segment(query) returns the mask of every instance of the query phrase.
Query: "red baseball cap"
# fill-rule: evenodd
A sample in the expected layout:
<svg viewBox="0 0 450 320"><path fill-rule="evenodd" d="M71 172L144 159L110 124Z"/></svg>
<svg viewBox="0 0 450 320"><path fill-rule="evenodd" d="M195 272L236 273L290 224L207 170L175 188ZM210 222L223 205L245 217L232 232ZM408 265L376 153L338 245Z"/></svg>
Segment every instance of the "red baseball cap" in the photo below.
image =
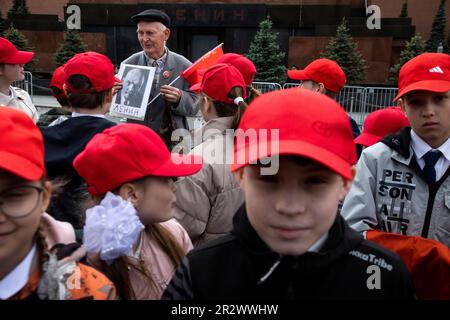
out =
<svg viewBox="0 0 450 320"><path fill-rule="evenodd" d="M4 38L0 36L0 63L7 64L25 64L30 62L34 56L34 52L19 51L11 42Z"/></svg>
<svg viewBox="0 0 450 320"><path fill-rule="evenodd" d="M61 67L56 68L52 76L50 83L50 87L55 87L61 91L57 96L54 92L53 95L58 99L67 99L67 98L63 90L64 78L65 75L64 70L64 65L60 66Z"/></svg>
<svg viewBox="0 0 450 320"><path fill-rule="evenodd" d="M7 171L28 181L35 181L45 176L44 151L44 147L43 138L40 130L26 113L8 107L2 106L0 110L0 169Z"/></svg>
<svg viewBox="0 0 450 320"><path fill-rule="evenodd" d="M147 176L177 177L191 175L199 171L202 167L202 156L171 154L161 138L151 129L143 125L127 123L118 125L107 129L93 137L82 152L76 157L73 163L75 169L88 185L88 191L93 195L101 195L116 188L125 183Z"/></svg>
<svg viewBox="0 0 450 320"><path fill-rule="evenodd" d="M201 82L199 82L195 84L190 87L189 90L195 92L197 94L199 94L201 91Z"/></svg>
<svg viewBox="0 0 450 320"><path fill-rule="evenodd" d="M374 111L368 115L364 122L364 131L353 141L357 144L360 144L368 147L376 143L388 134L396 132L402 128L410 125L409 121L403 112L400 107L387 107L387 108Z"/></svg>
<svg viewBox="0 0 450 320"><path fill-rule="evenodd" d="M243 91L245 99L246 93L246 87L244 79L242 75L234 66L227 64L216 64L206 70L203 76L200 90L210 97L217 101L229 104L234 104L233 99L229 98L228 95L232 88L237 87L241 87Z"/></svg>
<svg viewBox="0 0 450 320"><path fill-rule="evenodd" d="M293 88L284 90L270 92L260 96L251 103L244 113L238 128L245 133L251 132L255 134L257 141L251 138L240 141L238 131L236 140L234 162L231 167L231 171L235 171L257 160L274 155L294 155L309 158L322 164L350 181L353 177L351 167L356 161L356 149L353 140L353 134L347 114L337 102L325 95L304 89ZM272 136L274 129L278 129L278 137Z"/></svg>
<svg viewBox="0 0 450 320"><path fill-rule="evenodd" d="M323 58L321 59L317 59L312 62L302 70L288 70L288 77L295 80L311 80L317 83L323 83L326 89L333 92L338 93L345 84L346 82L346 78L345 74L338 64L335 61Z"/></svg>
<svg viewBox="0 0 450 320"><path fill-rule="evenodd" d="M110 60L105 56L96 52L85 52L77 54L66 63L64 67L64 82L69 91L75 91L75 89L70 86L68 79L73 75L82 75L88 78L91 83L92 87L87 93L91 92L91 89L94 88L96 92L99 92L111 89L114 85L116 81L116 78L114 74L114 67Z"/></svg>
<svg viewBox="0 0 450 320"><path fill-rule="evenodd" d="M440 93L450 91L450 55L442 53L423 53L404 64L400 70L398 81L398 87L399 91L397 96L395 97L394 102L396 101L404 95L412 91L423 90Z"/></svg>
<svg viewBox="0 0 450 320"><path fill-rule="evenodd" d="M217 63L224 63L232 65L241 72L242 75L246 84L247 85L251 85L256 74L256 68L252 61L242 55L234 53L228 53L223 55L218 59Z"/></svg>
<svg viewBox="0 0 450 320"><path fill-rule="evenodd" d="M61 90L63 90L64 78L64 65L60 66L61 67L56 68L53 74L50 83L51 88L52 86L57 88Z"/></svg>

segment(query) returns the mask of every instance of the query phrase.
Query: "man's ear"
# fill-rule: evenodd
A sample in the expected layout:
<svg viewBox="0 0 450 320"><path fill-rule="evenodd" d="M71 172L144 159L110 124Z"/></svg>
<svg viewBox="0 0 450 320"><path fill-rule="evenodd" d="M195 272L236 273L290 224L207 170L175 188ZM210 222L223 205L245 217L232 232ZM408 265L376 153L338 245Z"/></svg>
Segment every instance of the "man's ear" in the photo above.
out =
<svg viewBox="0 0 450 320"><path fill-rule="evenodd" d="M326 94L326 89L323 83L317 83L318 87L318 92L323 93L321 94Z"/></svg>
<svg viewBox="0 0 450 320"><path fill-rule="evenodd" d="M236 180L240 186L241 190L244 191L245 189L244 175L244 171L245 167L244 167L234 172L233 173Z"/></svg>
<svg viewBox="0 0 450 320"><path fill-rule="evenodd" d="M169 28L166 28L164 31L165 37L165 41L168 41L171 32Z"/></svg>
<svg viewBox="0 0 450 320"><path fill-rule="evenodd" d="M205 113L205 114L211 112L212 107L212 103L211 102L207 97L203 96L200 98L202 99L201 104Z"/></svg>
<svg viewBox="0 0 450 320"><path fill-rule="evenodd" d="M400 107L402 111L403 111L405 115L407 115L406 110L406 100L405 102L404 98L400 98L398 101Z"/></svg>
<svg viewBox="0 0 450 320"><path fill-rule="evenodd" d="M62 87L63 91L66 96L67 97L69 96L67 95L71 92L69 92L67 87L65 83L64 83Z"/></svg>
<svg viewBox="0 0 450 320"><path fill-rule="evenodd" d="M138 204L140 200L140 193L136 185L137 184L129 183L124 183L119 189L118 195L124 199L124 200L128 200L136 207Z"/></svg>
<svg viewBox="0 0 450 320"><path fill-rule="evenodd" d="M45 212L47 209L50 203L52 192L52 185L49 181L45 181L44 185L43 186L44 189L43 194L43 205L42 212Z"/></svg>
<svg viewBox="0 0 450 320"><path fill-rule="evenodd" d="M356 167L354 164L351 168L352 179L350 180L343 179L343 185L341 193L339 198L341 199L342 201L350 190L354 179L356 174Z"/></svg>

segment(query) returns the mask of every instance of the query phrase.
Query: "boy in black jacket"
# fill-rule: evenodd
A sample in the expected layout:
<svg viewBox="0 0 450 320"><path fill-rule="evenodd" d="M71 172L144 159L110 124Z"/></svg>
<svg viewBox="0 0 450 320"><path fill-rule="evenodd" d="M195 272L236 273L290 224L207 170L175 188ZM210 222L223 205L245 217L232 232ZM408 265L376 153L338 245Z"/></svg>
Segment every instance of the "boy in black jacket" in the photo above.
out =
<svg viewBox="0 0 450 320"><path fill-rule="evenodd" d="M64 67L64 83L63 88L72 109L72 117L59 124L48 127L41 127L45 146L45 163L47 174L50 179L64 178L66 183L61 193L52 199L48 212L57 219L71 223L76 230L78 240L80 240L80 232L84 224L82 217L83 213L80 205L85 199L84 195L87 191L82 179L76 172L72 164L75 157L82 151L93 136L107 128L112 127L115 123L105 118L105 114L109 111L111 105L114 87L116 80L114 73L114 66L106 56L95 52L85 52L76 55L67 62Z"/></svg>
<svg viewBox="0 0 450 320"><path fill-rule="evenodd" d="M337 212L338 205L349 189L355 172L353 167L356 157L351 128L345 111L334 101L326 96L301 89L291 89L266 94L255 100L246 111L239 126L249 139L242 139L241 133L237 133L234 163L231 168L245 193L245 203L233 218L234 228L231 234L211 242L190 252L177 271L163 296L168 299L414 299L414 293L407 270L398 256L364 239L349 227Z"/></svg>

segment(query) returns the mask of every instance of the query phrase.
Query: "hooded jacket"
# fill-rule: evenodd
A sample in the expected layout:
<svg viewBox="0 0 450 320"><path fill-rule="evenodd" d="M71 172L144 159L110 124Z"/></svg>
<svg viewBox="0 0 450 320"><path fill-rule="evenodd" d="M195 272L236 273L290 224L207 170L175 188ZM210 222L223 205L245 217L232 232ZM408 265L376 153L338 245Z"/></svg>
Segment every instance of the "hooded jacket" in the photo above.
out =
<svg viewBox="0 0 450 320"><path fill-rule="evenodd" d="M85 190L84 182L76 172L72 164L74 159L84 148L94 135L101 132L105 129L114 126L115 123L103 118L92 116L81 116L79 117L73 117L55 126L40 128L44 138L45 156L45 163L47 175L50 179L59 178L67 178L66 183L61 193L57 196L53 197L49 209L49 213L58 220L70 222L77 229L82 228L80 201Z"/></svg>
<svg viewBox="0 0 450 320"><path fill-rule="evenodd" d="M358 231L377 229L382 231L398 233L404 235L419 236L436 240L450 247L450 168L440 180L430 185L425 182L423 175L410 146L411 138L410 127L405 127L395 134L387 136L380 142L364 150L357 166L357 174L351 188L344 201L341 213L351 227Z"/></svg>
<svg viewBox="0 0 450 320"><path fill-rule="evenodd" d="M285 299L414 299L414 293L407 270L397 255L363 239L361 235L350 229L343 219L338 215L330 230L324 246L318 253L308 252L300 256L281 256L271 250L258 235L249 222L244 205L235 214L233 221L234 228L231 234L211 242L190 252L183 262L163 295L163 299L188 299L205 300L224 299L228 300ZM374 285L371 280L378 276L379 283Z"/></svg>

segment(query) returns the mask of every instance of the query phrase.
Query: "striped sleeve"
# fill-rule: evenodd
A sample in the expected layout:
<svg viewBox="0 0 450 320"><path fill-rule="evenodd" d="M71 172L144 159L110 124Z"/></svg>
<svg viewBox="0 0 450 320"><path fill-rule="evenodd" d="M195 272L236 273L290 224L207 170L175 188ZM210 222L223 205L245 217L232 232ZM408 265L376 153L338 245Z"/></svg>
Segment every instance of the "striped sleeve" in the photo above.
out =
<svg viewBox="0 0 450 320"><path fill-rule="evenodd" d="M163 294L161 300L193 300L194 298L192 287L192 283L190 273L189 260L185 257L184 257L181 264L176 271L169 284Z"/></svg>

